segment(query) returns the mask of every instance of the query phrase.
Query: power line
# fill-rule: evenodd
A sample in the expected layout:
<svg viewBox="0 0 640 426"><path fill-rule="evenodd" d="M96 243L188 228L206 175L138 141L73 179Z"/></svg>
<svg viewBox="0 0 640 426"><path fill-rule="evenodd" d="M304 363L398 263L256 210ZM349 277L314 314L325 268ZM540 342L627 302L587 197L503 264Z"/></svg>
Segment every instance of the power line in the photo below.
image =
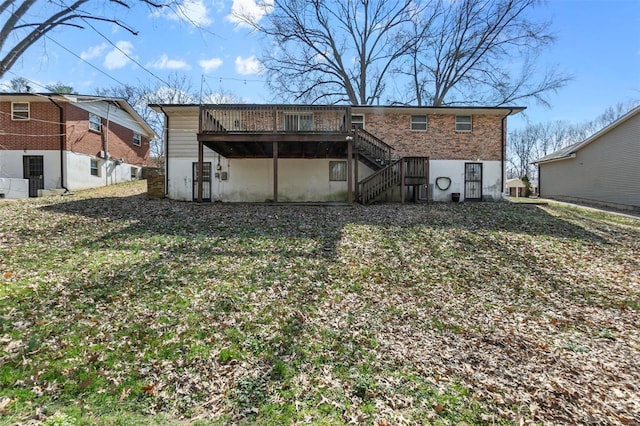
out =
<svg viewBox="0 0 640 426"><path fill-rule="evenodd" d="M170 84L165 81L154 73L149 70L145 67L114 43L97 29L85 18L81 16L81 20L84 22L99 35L104 39L111 45L126 57L141 68L143 70L164 84L170 87ZM62 4L69 8L69 6L62 0ZM124 86L124 84L120 83L119 84Z"/></svg>

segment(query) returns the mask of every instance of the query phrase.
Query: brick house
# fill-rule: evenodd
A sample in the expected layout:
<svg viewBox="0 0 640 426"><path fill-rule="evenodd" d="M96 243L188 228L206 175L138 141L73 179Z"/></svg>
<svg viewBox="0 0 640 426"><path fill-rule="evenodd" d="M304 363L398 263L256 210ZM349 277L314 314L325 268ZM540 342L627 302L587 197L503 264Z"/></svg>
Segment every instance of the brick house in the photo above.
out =
<svg viewBox="0 0 640 426"><path fill-rule="evenodd" d="M149 107L165 115L166 193L172 199L202 201L288 201L340 201L368 203L379 201L431 200L446 201L459 197L462 201L500 199L503 195L507 116L523 111L523 107L425 107L273 105L194 105L154 104Z"/></svg>
<svg viewBox="0 0 640 426"><path fill-rule="evenodd" d="M0 98L0 195L9 198L18 198L41 195L49 190L64 191L103 186L132 180L141 177L142 167L146 165L149 153L149 142L156 137L153 131L124 99L76 95L17 93L1 93Z"/></svg>

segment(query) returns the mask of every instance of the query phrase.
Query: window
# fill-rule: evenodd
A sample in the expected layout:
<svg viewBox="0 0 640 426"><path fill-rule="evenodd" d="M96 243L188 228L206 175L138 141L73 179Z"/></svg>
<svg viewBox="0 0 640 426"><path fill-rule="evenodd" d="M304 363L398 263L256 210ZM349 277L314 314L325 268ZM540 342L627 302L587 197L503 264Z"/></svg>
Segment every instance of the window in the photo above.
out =
<svg viewBox="0 0 640 426"><path fill-rule="evenodd" d="M91 159L90 162L90 172L92 176L100 176L99 169L99 161L95 159Z"/></svg>
<svg viewBox="0 0 640 426"><path fill-rule="evenodd" d="M97 115L93 113L89 113L89 129L95 131L100 132L101 130L101 118Z"/></svg>
<svg viewBox="0 0 640 426"><path fill-rule="evenodd" d="M472 129L472 116L456 116L455 119L455 131L470 132Z"/></svg>
<svg viewBox="0 0 640 426"><path fill-rule="evenodd" d="M29 103L19 103L15 102L17 103L12 103L12 120L30 120L30 112Z"/></svg>
<svg viewBox="0 0 640 426"><path fill-rule="evenodd" d="M134 133L133 138L133 145L137 146L141 146L141 135L136 133Z"/></svg>
<svg viewBox="0 0 640 426"><path fill-rule="evenodd" d="M329 181L347 181L347 161L329 161Z"/></svg>
<svg viewBox="0 0 640 426"><path fill-rule="evenodd" d="M285 131L311 131L313 128L313 114L298 113L300 114L284 114L284 123Z"/></svg>
<svg viewBox="0 0 640 426"><path fill-rule="evenodd" d="M352 119L351 120L352 124L352 128L358 128L363 129L365 128L364 123L364 115L352 115Z"/></svg>
<svg viewBox="0 0 640 426"><path fill-rule="evenodd" d="M136 180L138 177L138 168L136 167L132 167L131 166L130 171L131 180Z"/></svg>
<svg viewBox="0 0 640 426"><path fill-rule="evenodd" d="M425 115L412 115L411 118L411 130L418 131L426 131L427 129L427 116Z"/></svg>

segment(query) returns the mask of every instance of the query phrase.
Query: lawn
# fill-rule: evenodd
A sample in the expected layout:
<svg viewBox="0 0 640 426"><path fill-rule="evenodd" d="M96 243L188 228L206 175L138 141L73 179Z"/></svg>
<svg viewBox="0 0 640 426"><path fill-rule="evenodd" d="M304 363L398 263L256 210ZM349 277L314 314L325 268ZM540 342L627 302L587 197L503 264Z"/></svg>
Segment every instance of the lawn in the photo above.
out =
<svg viewBox="0 0 640 426"><path fill-rule="evenodd" d="M640 220L551 204L542 206L506 203L351 206L298 206L199 204L146 199L144 181L64 196L0 203L0 423L60 425L89 424L371 424L633 424L640 416Z"/></svg>

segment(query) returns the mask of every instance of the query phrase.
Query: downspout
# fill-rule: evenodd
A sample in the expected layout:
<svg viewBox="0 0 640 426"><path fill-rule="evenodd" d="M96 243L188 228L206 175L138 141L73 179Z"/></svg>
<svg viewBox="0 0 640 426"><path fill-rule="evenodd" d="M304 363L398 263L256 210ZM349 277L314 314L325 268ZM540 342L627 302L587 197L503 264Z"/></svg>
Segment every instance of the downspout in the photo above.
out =
<svg viewBox="0 0 640 426"><path fill-rule="evenodd" d="M168 194L169 167L168 157L169 151L169 116L165 111L162 106L159 106L160 110L161 110L165 117L165 154L164 152L165 158L165 196L169 195Z"/></svg>
<svg viewBox="0 0 640 426"><path fill-rule="evenodd" d="M109 163L110 159L109 150L109 124L110 104L107 100L107 109L106 124L105 147L105 158L106 162L105 179L105 186L109 186ZM115 166L113 172L115 174Z"/></svg>
<svg viewBox="0 0 640 426"><path fill-rule="evenodd" d="M68 188L65 185L64 162L65 135L66 137L64 118L64 109L54 100L49 95L48 99L58 108L59 112L59 130L60 134L59 136L60 140L59 144L60 154L60 170L61 182L60 184L65 193L69 192Z"/></svg>
<svg viewBox="0 0 640 426"><path fill-rule="evenodd" d="M502 118L501 123L501 180L500 185L501 189L501 193L504 194L505 192L504 182L505 182L504 176L505 172L505 159L506 143L505 124L507 117L513 113L513 109L510 109L508 113Z"/></svg>

